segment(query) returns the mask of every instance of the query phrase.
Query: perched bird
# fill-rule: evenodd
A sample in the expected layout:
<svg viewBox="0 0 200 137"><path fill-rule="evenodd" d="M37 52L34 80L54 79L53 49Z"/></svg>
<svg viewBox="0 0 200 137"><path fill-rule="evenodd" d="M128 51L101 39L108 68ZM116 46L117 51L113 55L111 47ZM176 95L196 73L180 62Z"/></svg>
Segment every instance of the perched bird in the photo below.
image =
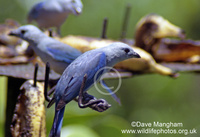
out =
<svg viewBox="0 0 200 137"><path fill-rule="evenodd" d="M49 62L51 66L52 69L56 72L60 74L62 74L66 67L74 60L83 53L80 52L80 51L66 44L64 44L44 34L41 30L36 27L32 25L24 25L26 26L22 26L17 29L11 31L9 34L10 35L16 36L21 38L29 42L30 47L32 48L37 55L41 58L44 63Z"/></svg>
<svg viewBox="0 0 200 137"><path fill-rule="evenodd" d="M61 26L65 21L69 14L79 15L82 11L83 6L81 0L47 0L36 4L30 11L28 15L28 23L32 22L32 20L35 20L38 24L39 28L43 29L46 28L56 27L58 35L59 33L60 35L60 28Z"/></svg>
<svg viewBox="0 0 200 137"><path fill-rule="evenodd" d="M63 117L65 106L68 103L73 99L78 96L83 80L84 76L87 75L87 77L83 91L84 92L90 88L94 83L94 82L98 81L99 77L107 71L105 70L99 72L96 79L95 78L95 74L101 69L105 67L111 67L115 65L116 63L129 58L140 58L139 54L135 53L132 48L126 44L118 42L114 42L116 43L113 43L108 46L93 50L86 52L80 56L75 60L66 68L57 84L54 95L53 99L49 103L48 107L52 105L55 101L56 102L55 109L55 113L54 122L51 131L50 136L53 137L59 137L60 135L60 129L61 131Z"/></svg>

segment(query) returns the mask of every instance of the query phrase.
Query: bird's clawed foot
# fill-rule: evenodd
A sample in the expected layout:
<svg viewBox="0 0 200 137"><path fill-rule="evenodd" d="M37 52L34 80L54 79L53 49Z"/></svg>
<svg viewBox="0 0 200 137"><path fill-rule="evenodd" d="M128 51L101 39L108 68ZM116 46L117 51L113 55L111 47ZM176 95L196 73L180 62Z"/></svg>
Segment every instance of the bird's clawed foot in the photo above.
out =
<svg viewBox="0 0 200 137"><path fill-rule="evenodd" d="M97 99L93 96L88 94L87 92L83 92L83 91L87 77L87 76L85 73L83 80L80 90L78 100L75 101L78 101L78 104L80 108L83 108L90 107L90 108L99 112L102 112L106 110L110 107L111 107L111 105L107 103L107 101L103 99Z"/></svg>
<svg viewBox="0 0 200 137"><path fill-rule="evenodd" d="M109 104L108 103L106 100L102 99L98 99L94 98L97 100L90 100L91 104L92 105L88 106L94 110L99 111L97 112L102 112L106 110L110 107L112 106Z"/></svg>

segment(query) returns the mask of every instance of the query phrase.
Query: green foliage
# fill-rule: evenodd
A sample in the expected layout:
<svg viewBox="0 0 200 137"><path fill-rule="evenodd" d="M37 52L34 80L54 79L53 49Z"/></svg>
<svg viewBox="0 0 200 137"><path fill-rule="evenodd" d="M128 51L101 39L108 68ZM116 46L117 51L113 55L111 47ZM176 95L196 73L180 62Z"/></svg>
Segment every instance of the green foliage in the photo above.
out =
<svg viewBox="0 0 200 137"><path fill-rule="evenodd" d="M5 113L5 104L6 98L5 100L6 94L6 78L4 77L0 77L0 136L3 136L4 130L3 125L4 127Z"/></svg>
<svg viewBox="0 0 200 137"><path fill-rule="evenodd" d="M92 130L93 129L86 127L88 126L80 125L69 125L71 126L66 126L62 128L61 133L63 137L81 137L79 136L84 137L99 137L101 136L97 136L99 135Z"/></svg>

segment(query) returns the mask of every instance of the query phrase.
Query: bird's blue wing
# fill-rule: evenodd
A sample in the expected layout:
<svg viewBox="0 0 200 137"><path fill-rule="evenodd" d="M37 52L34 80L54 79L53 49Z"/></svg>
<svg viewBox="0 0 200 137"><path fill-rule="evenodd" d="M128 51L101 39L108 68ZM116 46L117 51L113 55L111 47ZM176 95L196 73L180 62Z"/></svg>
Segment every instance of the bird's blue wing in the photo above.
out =
<svg viewBox="0 0 200 137"><path fill-rule="evenodd" d="M41 2L39 3L34 6L33 7L29 13L29 14L28 20L30 21L34 19L34 20L38 18L41 10L43 9L44 3L45 2Z"/></svg>
<svg viewBox="0 0 200 137"><path fill-rule="evenodd" d="M94 78L95 74L97 73L99 69L104 67L105 65L106 67L106 55L103 53L97 53L87 56L83 56L83 58L79 58L72 63L64 72L60 79L60 82L58 82L58 87L56 92L57 96L60 96L57 107L59 107L56 109L62 108L64 104L63 103L63 102L67 103L77 96L78 96L83 79L85 74L87 74L86 84L84 90L84 91L88 89L96 80ZM103 72L103 70L99 72L97 76L98 78Z"/></svg>
<svg viewBox="0 0 200 137"><path fill-rule="evenodd" d="M80 51L67 45L61 46L60 42L58 47L57 44L52 44L47 46L49 47L46 47L47 51L52 57L53 58L56 60L61 61L63 61L69 64L73 61L79 56L82 54ZM61 44L63 45L63 43Z"/></svg>
<svg viewBox="0 0 200 137"><path fill-rule="evenodd" d="M85 91L86 90L91 86L91 82L92 84L97 81L99 77L103 74L104 68L106 65L106 56L103 52L98 58L98 62L96 65L93 61L92 68L90 68L87 72L87 79L85 87Z"/></svg>
<svg viewBox="0 0 200 137"><path fill-rule="evenodd" d="M106 66L106 55L103 53L96 53L92 55L91 55L83 60L78 60L81 61L81 65L77 64L76 65L77 60L73 63L75 64L73 68L72 74L74 75L73 79L70 81L68 85L69 85L68 90L65 94L70 94L71 90L70 87L74 86L73 85L77 87L78 86L80 87L81 85L85 74L87 74L86 84L84 90L87 90L95 81L96 83L96 79L94 79L95 74L97 74L97 79L103 72L103 68L100 72L99 70L104 67Z"/></svg>

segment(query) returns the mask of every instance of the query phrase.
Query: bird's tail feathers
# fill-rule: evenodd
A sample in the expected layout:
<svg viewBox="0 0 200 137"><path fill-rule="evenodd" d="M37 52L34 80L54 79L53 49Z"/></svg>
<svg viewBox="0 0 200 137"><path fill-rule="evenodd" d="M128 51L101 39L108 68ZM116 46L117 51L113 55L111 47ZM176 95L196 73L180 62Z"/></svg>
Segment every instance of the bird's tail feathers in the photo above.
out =
<svg viewBox="0 0 200 137"><path fill-rule="evenodd" d="M50 133L49 137L60 137L60 135L62 124L63 118L65 107L61 108L63 109L57 110L55 111L55 115L54 120Z"/></svg>

